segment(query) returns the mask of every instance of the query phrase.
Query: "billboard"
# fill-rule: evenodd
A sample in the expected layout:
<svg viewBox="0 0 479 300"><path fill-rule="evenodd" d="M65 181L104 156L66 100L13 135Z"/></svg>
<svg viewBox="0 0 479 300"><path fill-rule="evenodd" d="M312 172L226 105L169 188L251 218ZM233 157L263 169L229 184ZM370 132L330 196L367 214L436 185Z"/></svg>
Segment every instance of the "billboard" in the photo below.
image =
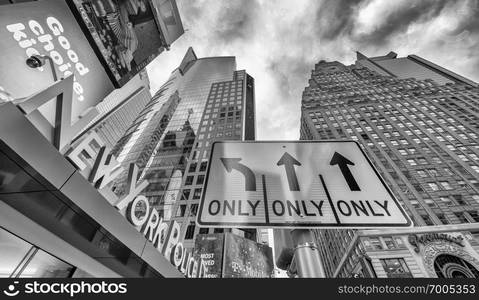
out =
<svg viewBox="0 0 479 300"><path fill-rule="evenodd" d="M111 76L115 85L121 87L140 71L166 48L184 32L175 0L73 0L72 10L77 14L79 21L84 23L90 35L90 41L101 56L102 63Z"/></svg>
<svg viewBox="0 0 479 300"><path fill-rule="evenodd" d="M268 245L264 245L231 233L226 233L222 234L198 234L195 243L195 255L200 257L205 263L207 269L205 277L214 278L268 278L273 276L274 272L274 267L272 250Z"/></svg>
<svg viewBox="0 0 479 300"><path fill-rule="evenodd" d="M253 241L230 233L225 233L225 249L223 261L223 278L268 278L273 276L274 268L272 250L269 246L257 243Z"/></svg>
<svg viewBox="0 0 479 300"><path fill-rule="evenodd" d="M26 63L27 58L33 55L45 55L51 57L58 78L65 78L74 73L72 113L72 120L75 121L88 108L94 106L114 89L113 85L67 5L63 1L51 0L44 0L0 6L0 36L2 43L0 49L0 85L10 100L27 97L44 89L53 83L54 77L49 63L37 68L31 68ZM55 110L55 101L51 101L42 107L40 111L50 123L54 124Z"/></svg>
<svg viewBox="0 0 479 300"><path fill-rule="evenodd" d="M195 256L201 258L205 264L206 268L205 277L208 278L221 278L222 276L223 248L224 250L224 234L200 234L196 236L195 245Z"/></svg>

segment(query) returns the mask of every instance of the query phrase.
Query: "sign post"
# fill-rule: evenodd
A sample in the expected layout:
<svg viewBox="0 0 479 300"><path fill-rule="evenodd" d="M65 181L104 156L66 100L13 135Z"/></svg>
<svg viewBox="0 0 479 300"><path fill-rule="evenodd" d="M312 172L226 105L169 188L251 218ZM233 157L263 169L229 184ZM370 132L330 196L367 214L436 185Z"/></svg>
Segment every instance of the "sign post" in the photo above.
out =
<svg viewBox="0 0 479 300"><path fill-rule="evenodd" d="M326 278L325 274L324 269L322 265L318 247L314 240L314 237L310 229L295 229L291 231L293 239L295 249L293 259L296 264L297 273L300 278Z"/></svg>

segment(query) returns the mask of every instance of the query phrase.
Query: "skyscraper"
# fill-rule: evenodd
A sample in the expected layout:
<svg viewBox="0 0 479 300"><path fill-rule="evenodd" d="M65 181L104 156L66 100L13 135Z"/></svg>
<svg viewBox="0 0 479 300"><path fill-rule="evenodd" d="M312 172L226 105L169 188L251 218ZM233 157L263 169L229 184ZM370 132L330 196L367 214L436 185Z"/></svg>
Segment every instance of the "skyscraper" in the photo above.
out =
<svg viewBox="0 0 479 300"><path fill-rule="evenodd" d="M108 148L112 149L125 134L126 130L130 127L134 120L147 104L151 101L150 84L146 70L143 70L131 80L123 87L115 90L111 93L101 102L96 107L99 113L73 141L79 140L91 132L96 132Z"/></svg>
<svg viewBox="0 0 479 300"><path fill-rule="evenodd" d="M368 237L372 231L334 230L315 230L322 259L327 276L362 276L399 277L404 274L416 277L447 277L443 267L449 263L462 266L463 272L459 275L475 276L479 263L477 250L479 226L466 224L479 222L479 147L477 134L479 127L479 91L478 84L415 55L401 58L392 52L384 56L370 58L358 52L356 64L348 66L336 61L330 62L321 61L316 65L302 98L301 139L305 140L352 139L358 141L412 219L416 227L412 230L394 231L376 231L372 236ZM415 247L413 240L418 234L440 236L442 240ZM455 244L449 247L455 251L437 250L456 238L470 243L460 247ZM427 247L446 257L439 261L427 255ZM446 232L452 236L449 240L437 233ZM423 226L435 226L430 228L419 228ZM397 257L389 258L392 252Z"/></svg>
<svg viewBox="0 0 479 300"><path fill-rule="evenodd" d="M222 232L222 230L200 229L195 226L196 213L204 184L211 144L216 140L238 140L255 138L254 91L254 79L244 71L237 71L235 57L218 57L198 58L191 47L187 52L178 68L174 70L166 83L162 86L114 149L119 161L126 165L134 161L140 169L142 178L146 179L151 183L143 192L152 206L156 208L164 220L175 220L182 225L182 239L186 248L193 248L196 233ZM252 239L256 239L256 231L234 229L233 232ZM116 193L122 194L127 172L115 183Z"/></svg>

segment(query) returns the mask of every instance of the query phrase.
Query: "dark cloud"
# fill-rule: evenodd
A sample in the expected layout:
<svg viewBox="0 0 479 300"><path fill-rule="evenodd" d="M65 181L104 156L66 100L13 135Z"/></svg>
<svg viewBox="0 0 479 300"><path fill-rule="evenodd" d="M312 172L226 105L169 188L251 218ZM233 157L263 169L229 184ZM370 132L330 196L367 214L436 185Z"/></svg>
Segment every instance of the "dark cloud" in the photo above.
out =
<svg viewBox="0 0 479 300"><path fill-rule="evenodd" d="M213 34L213 38L217 41L223 43L230 43L239 40L247 41L253 38L255 26L255 23L259 17L258 12L260 8L259 3L255 0L250 0L246 1L242 0L229 0L224 2L214 23L215 24Z"/></svg>
<svg viewBox="0 0 479 300"><path fill-rule="evenodd" d="M450 32L450 35L456 35L460 34L464 32L471 33L471 34L478 33L479 35L479 1L473 0L468 2L464 9L458 13L458 16L465 16L459 20L459 24L455 29Z"/></svg>
<svg viewBox="0 0 479 300"><path fill-rule="evenodd" d="M353 17L356 9L364 0L327 0L320 3L316 9L316 15L315 22L316 34L318 37L327 41L336 39L342 34L350 32L353 27Z"/></svg>
<svg viewBox="0 0 479 300"><path fill-rule="evenodd" d="M422 0L409 3L405 6L401 7L396 11L387 16L385 16L386 18L378 28L371 32L366 34L361 34L352 38L360 44L384 45L387 41L395 36L395 35L405 33L410 25L417 22L424 22L432 19L438 16L447 4L453 2L450 0L432 0L426 1Z"/></svg>
<svg viewBox="0 0 479 300"><path fill-rule="evenodd" d="M199 57L223 55L235 55L239 69L245 69L255 80L258 139L296 139L298 134L301 106L301 93L307 85L311 70L319 60L339 61L347 65L355 62L355 49L369 56L382 55L394 50L400 57L415 54L478 82L479 79L479 0L323 0L262 0L177 0L184 26L188 30L183 37L174 43L170 51L162 53L156 60L155 74L151 75L152 81L162 81L155 85L159 87L170 74L163 70L175 68L188 48L192 46ZM375 16L376 20L363 20L365 15ZM397 8L391 12L392 6Z"/></svg>

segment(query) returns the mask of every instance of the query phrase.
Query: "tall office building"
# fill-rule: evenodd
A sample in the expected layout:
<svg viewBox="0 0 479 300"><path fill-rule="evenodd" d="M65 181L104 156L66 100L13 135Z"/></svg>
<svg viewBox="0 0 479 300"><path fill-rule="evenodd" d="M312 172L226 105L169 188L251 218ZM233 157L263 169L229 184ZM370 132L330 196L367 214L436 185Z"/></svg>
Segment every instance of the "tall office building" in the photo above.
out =
<svg viewBox="0 0 479 300"><path fill-rule="evenodd" d="M255 136L254 91L254 79L244 71L237 71L235 57L218 57L198 58L191 47L178 68L173 71L170 77L154 96L114 150L121 164L127 165L132 162L136 163L141 173L140 177L148 180L150 184L142 193L148 198L151 206L156 208L165 221L174 220L181 224L181 238L186 248L194 248L194 237L199 233L223 232L218 229L200 229L195 226L195 218L205 179L211 145L216 140L253 140ZM115 192L120 195L124 192L126 171L115 184ZM256 231L235 229L232 232L256 240Z"/></svg>
<svg viewBox="0 0 479 300"><path fill-rule="evenodd" d="M150 85L149 78L146 69L142 71L121 88L115 90L111 93L101 102L96 107L99 113L74 140L74 142L93 132L97 133L98 135L109 149L113 148L125 134L126 130L131 127L133 122L144 108L151 101Z"/></svg>
<svg viewBox="0 0 479 300"><path fill-rule="evenodd" d="M379 231L315 230L326 276L404 277L478 277L479 263L479 224L471 224L479 221L479 146L477 133L479 128L479 91L478 84L415 55L400 58L393 51L385 56L369 58L358 52L356 64L348 66L336 61L330 62L321 61L316 65L302 98L301 139L306 140L351 139L358 141L413 221L415 227L411 229Z"/></svg>

